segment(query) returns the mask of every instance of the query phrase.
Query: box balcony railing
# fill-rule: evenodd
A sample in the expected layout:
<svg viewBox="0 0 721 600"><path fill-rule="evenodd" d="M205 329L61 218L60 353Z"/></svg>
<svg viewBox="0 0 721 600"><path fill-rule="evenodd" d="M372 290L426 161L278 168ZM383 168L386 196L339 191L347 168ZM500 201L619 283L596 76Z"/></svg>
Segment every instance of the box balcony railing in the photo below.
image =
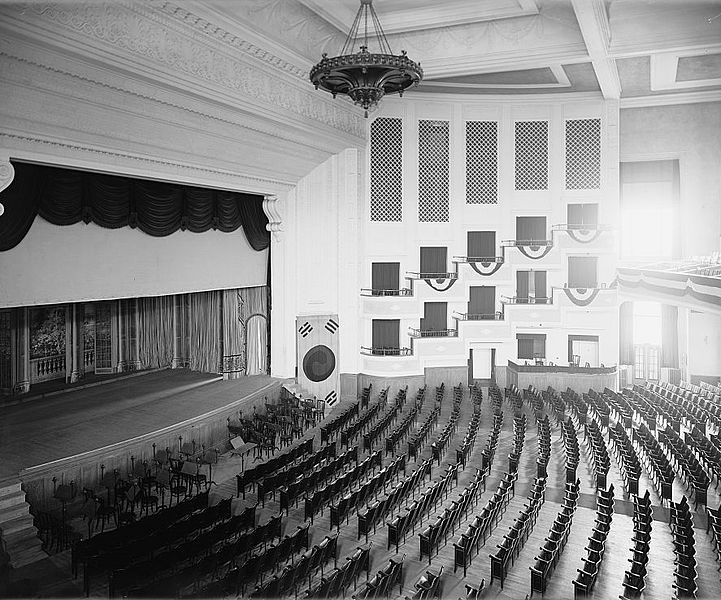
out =
<svg viewBox="0 0 721 600"><path fill-rule="evenodd" d="M503 240L501 243L502 246L511 247L523 246L534 247L553 247L553 240L549 239L531 239L527 240L519 239L513 239L511 240Z"/></svg>
<svg viewBox="0 0 721 600"><path fill-rule="evenodd" d="M383 289L365 288L361 289L361 296L376 297L409 297L413 296L413 291L411 288Z"/></svg>
<svg viewBox="0 0 721 600"><path fill-rule="evenodd" d="M553 304L553 297L536 297L530 296L526 297L510 296L502 296L501 301L502 303L506 304L525 305L529 304L538 305L549 305Z"/></svg>
<svg viewBox="0 0 721 600"><path fill-rule="evenodd" d="M365 355L374 356L412 356L412 348L380 347L361 347L361 353Z"/></svg>
<svg viewBox="0 0 721 600"><path fill-rule="evenodd" d="M458 279L458 273L454 272L439 272L435 273L427 272L407 272L407 278L412 279L432 279L436 280L441 279Z"/></svg>
<svg viewBox="0 0 721 600"><path fill-rule="evenodd" d="M484 256L480 257L476 256L454 256L453 258L454 262L465 263L503 263L505 259L504 260L504 256Z"/></svg>
<svg viewBox="0 0 721 600"><path fill-rule="evenodd" d="M412 337L419 338L423 338L454 337L458 337L458 331L454 329L431 330L423 329L409 328L409 332Z"/></svg>
<svg viewBox="0 0 721 600"><path fill-rule="evenodd" d="M504 320L504 313L501 311L497 311L492 313L457 313L457 319L464 321L482 321L495 320L497 321Z"/></svg>

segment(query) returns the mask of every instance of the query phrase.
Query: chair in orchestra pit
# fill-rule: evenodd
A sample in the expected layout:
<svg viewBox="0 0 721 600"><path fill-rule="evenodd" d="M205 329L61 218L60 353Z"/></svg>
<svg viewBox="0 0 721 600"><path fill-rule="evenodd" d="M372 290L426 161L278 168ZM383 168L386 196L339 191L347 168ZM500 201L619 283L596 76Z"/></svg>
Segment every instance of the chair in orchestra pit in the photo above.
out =
<svg viewBox="0 0 721 600"><path fill-rule="evenodd" d="M485 578L482 578L478 586L476 587L469 584L465 584L466 594L465 600L476 600L480 599L481 595L485 588L486 584Z"/></svg>
<svg viewBox="0 0 721 600"><path fill-rule="evenodd" d="M188 498L188 486L183 476L180 472L172 471L165 471L168 475L168 486L170 497L169 506L172 506L173 498L175 497L178 503L183 499ZM157 479L159 482L162 471L158 473Z"/></svg>

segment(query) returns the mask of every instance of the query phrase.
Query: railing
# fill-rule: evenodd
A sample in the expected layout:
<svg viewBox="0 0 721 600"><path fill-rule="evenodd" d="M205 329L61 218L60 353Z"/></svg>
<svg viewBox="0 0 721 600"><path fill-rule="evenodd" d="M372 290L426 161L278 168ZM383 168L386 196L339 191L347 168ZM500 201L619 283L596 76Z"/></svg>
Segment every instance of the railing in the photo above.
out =
<svg viewBox="0 0 721 600"><path fill-rule="evenodd" d="M34 359L30 359L30 372L31 384L55 379L64 378L66 375L66 359L65 354L58 354Z"/></svg>
<svg viewBox="0 0 721 600"><path fill-rule="evenodd" d="M412 350L409 348L376 347L361 347L361 353L366 355L379 356L412 356Z"/></svg>
<svg viewBox="0 0 721 600"><path fill-rule="evenodd" d="M393 289L373 289L365 288L361 290L361 295L366 296L397 296L409 297L413 295L413 290L409 288Z"/></svg>
<svg viewBox="0 0 721 600"><path fill-rule="evenodd" d="M232 355L226 355L222 356L221 373L232 373L245 372L246 368L245 361L245 354L234 354Z"/></svg>
<svg viewBox="0 0 721 600"><path fill-rule="evenodd" d="M458 331L454 329L432 330L425 330L421 329L409 328L410 335L413 337L425 338L430 337L457 337Z"/></svg>
<svg viewBox="0 0 721 600"><path fill-rule="evenodd" d="M83 355L83 364L86 370L90 368L94 367L95 359L95 353L94 349L87 349L89 350L84 350Z"/></svg>
<svg viewBox="0 0 721 600"><path fill-rule="evenodd" d="M503 240L501 243L502 246L511 246L509 247L520 246L543 247L553 246L553 240L543 239L545 240L538 240L532 239L530 240Z"/></svg>
<svg viewBox="0 0 721 600"><path fill-rule="evenodd" d="M547 305L553 304L553 297L519 297L515 296L511 297L505 296L501 296L501 302L508 304L533 304L538 305L542 304Z"/></svg>
<svg viewBox="0 0 721 600"><path fill-rule="evenodd" d="M467 263L503 263L505 259L503 256L478 257L464 256L453 256L454 262Z"/></svg>
<svg viewBox="0 0 721 600"><path fill-rule="evenodd" d="M504 320L504 312L499 311L492 313L457 313L459 320L467 321L490 320Z"/></svg>
<svg viewBox="0 0 721 600"><path fill-rule="evenodd" d="M406 272L410 279L458 279L458 273L445 272L439 273L413 272Z"/></svg>

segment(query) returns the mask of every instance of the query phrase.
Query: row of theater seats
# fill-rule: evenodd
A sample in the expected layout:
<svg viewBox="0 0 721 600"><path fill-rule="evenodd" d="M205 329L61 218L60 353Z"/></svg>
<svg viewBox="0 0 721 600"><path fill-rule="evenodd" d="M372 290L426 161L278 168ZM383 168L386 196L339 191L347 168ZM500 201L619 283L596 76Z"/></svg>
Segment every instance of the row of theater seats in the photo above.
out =
<svg viewBox="0 0 721 600"><path fill-rule="evenodd" d="M353 421L347 426L342 428L340 434L340 445L346 447L353 443L358 436L366 432L373 424L383 408L386 405L387 399L388 388L385 388L377 400L360 415L358 419Z"/></svg>
<svg viewBox="0 0 721 600"><path fill-rule="evenodd" d="M420 410L422 410L425 394L419 394L408 412L403 419L390 434L386 437L385 443L386 455L395 453L397 446L410 434L411 426L415 424Z"/></svg>
<svg viewBox="0 0 721 600"><path fill-rule="evenodd" d="M395 400L385 414L381 416L376 424L372 426L370 430L363 435L363 447L364 451L371 451L376 442L396 420L406 401L407 387L398 391Z"/></svg>
<svg viewBox="0 0 721 600"><path fill-rule="evenodd" d="M643 497L633 496L634 507L633 524L634 522L631 553L631 569L625 571L623 583L624 591L624 598L632 598L640 596L645 588L650 545L653 515L649 493L647 489Z"/></svg>
<svg viewBox="0 0 721 600"><path fill-rule="evenodd" d="M569 537L573 520L577 505L579 493L580 481L578 480L574 483L566 483L562 506L553 523L542 547L539 555L535 557L536 562L533 567L529 567L531 572L531 594L535 591L545 593L547 585L564 549Z"/></svg>
<svg viewBox="0 0 721 600"><path fill-rule="evenodd" d="M613 483L607 491L597 490L597 511L592 533L585 548L587 552L582 569L577 569L578 574L573 583L576 597L588 597L593 589L605 554L607 537L610 530L614 509L614 488Z"/></svg>

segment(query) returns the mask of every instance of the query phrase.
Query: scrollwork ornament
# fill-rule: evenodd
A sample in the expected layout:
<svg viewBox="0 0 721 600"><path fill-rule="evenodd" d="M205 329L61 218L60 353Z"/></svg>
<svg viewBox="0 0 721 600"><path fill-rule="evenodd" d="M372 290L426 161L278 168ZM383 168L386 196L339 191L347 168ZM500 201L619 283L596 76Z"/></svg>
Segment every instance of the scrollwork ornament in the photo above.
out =
<svg viewBox="0 0 721 600"><path fill-rule="evenodd" d="M15 172L14 167L7 156L0 164L0 192L7 188L12 182L14 178Z"/></svg>

